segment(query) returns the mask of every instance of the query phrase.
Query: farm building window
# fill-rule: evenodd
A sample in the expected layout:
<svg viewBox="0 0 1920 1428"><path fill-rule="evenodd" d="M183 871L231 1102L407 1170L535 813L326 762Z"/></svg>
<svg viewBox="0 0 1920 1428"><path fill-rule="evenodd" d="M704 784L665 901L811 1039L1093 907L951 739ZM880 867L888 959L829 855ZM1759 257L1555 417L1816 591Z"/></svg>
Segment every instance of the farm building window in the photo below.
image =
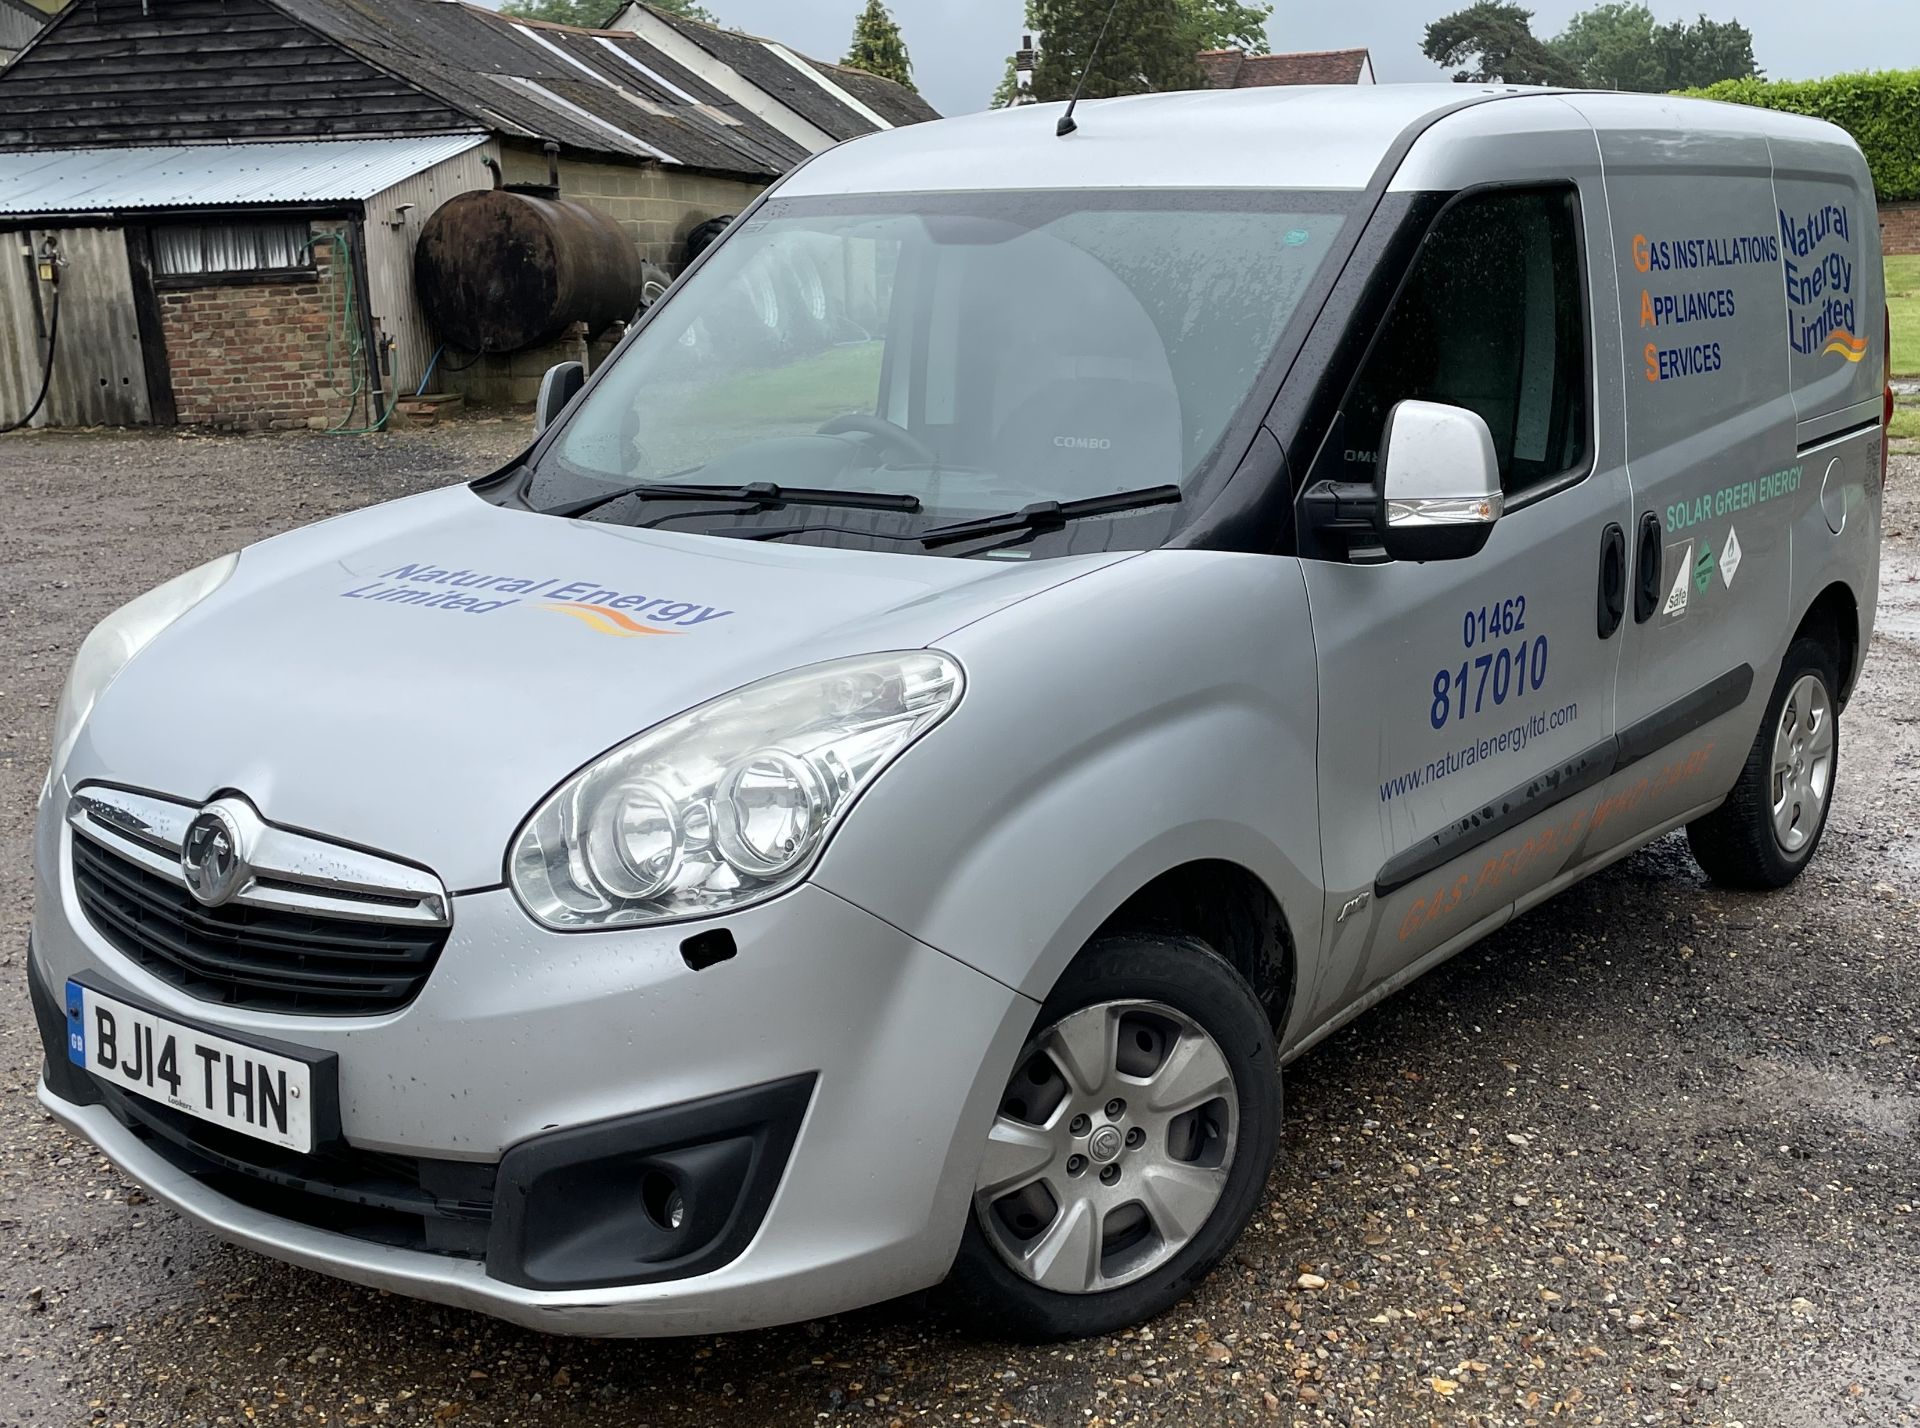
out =
<svg viewBox="0 0 1920 1428"><path fill-rule="evenodd" d="M306 270L312 267L310 226L303 221L157 227L153 235L156 277L184 277L222 273L251 273Z"/></svg>

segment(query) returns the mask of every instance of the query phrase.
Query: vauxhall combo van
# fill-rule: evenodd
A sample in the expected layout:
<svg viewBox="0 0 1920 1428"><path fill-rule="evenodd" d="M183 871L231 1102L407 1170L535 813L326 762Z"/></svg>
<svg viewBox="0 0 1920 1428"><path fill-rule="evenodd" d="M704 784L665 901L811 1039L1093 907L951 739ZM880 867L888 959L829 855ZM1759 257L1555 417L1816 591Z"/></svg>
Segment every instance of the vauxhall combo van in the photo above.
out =
<svg viewBox="0 0 1920 1428"><path fill-rule="evenodd" d="M814 157L740 216L594 374L551 372L531 448L494 475L290 532L181 575L105 619L75 658L38 820L30 985L46 1055L41 1101L155 1195L225 1238L311 1269L555 1331L644 1335L735 1330L826 1314L939 1284L995 1327L1041 1337L1104 1332L1167 1308L1222 1258L1258 1204L1282 1136L1282 1066L1366 1008L1567 885L1678 828L1712 880L1752 890L1787 885L1817 852L1876 599L1886 427L1886 322L1872 185L1841 131L1800 117L1674 99L1449 85L1170 95L1008 111L881 133Z"/></svg>

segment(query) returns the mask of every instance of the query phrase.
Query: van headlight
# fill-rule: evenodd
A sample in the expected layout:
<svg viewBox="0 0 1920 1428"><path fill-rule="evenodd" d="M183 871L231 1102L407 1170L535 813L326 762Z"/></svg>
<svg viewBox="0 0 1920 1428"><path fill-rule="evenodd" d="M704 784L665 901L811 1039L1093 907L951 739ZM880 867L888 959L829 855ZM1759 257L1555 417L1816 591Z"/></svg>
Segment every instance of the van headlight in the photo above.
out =
<svg viewBox="0 0 1920 1428"><path fill-rule="evenodd" d="M639 925L729 910L773 896L803 879L838 819L887 764L954 707L964 683L958 662L940 652L916 651L855 657L814 665L758 682L677 716L610 751L568 779L536 809L513 842L508 859L511 887L527 911L545 926L563 930Z"/></svg>
<svg viewBox="0 0 1920 1428"><path fill-rule="evenodd" d="M173 578L110 613L88 634L78 650L56 711L49 783L59 775L85 721L99 697L127 664L168 626L222 586L238 565L238 553L226 555Z"/></svg>

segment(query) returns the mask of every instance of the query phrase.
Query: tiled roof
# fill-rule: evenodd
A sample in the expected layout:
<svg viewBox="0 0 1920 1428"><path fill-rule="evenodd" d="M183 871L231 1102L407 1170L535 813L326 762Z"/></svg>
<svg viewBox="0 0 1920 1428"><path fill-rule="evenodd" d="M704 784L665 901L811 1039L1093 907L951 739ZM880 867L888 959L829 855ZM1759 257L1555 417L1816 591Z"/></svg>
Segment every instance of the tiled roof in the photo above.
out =
<svg viewBox="0 0 1920 1428"><path fill-rule="evenodd" d="M1199 56L1199 64L1210 88L1225 89L1292 85L1359 84L1370 62L1368 49L1352 49L1249 56L1239 49L1208 50Z"/></svg>
<svg viewBox="0 0 1920 1428"><path fill-rule="evenodd" d="M895 126L940 119L940 114L916 91L858 69L810 59L810 64L833 84L845 90Z"/></svg>
<svg viewBox="0 0 1920 1428"><path fill-rule="evenodd" d="M850 105L835 97L825 84L814 82L773 51L765 40L740 32L727 30L664 11L653 12L685 38L836 140L843 140L874 132L876 125Z"/></svg>
<svg viewBox="0 0 1920 1428"><path fill-rule="evenodd" d="M278 7L362 59L418 87L499 133L558 142L568 148L654 158L664 163L756 178L774 178L806 156L797 144L629 32L585 30L524 20L451 0L272 0Z"/></svg>

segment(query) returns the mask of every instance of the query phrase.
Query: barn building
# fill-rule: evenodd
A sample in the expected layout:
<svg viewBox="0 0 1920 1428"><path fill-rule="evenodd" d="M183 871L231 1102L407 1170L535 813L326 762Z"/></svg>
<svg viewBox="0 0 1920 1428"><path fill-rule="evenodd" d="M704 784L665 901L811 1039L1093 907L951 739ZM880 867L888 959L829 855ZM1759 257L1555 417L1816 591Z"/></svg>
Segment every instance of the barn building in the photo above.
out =
<svg viewBox="0 0 1920 1428"><path fill-rule="evenodd" d="M0 425L34 402L55 317L59 328L47 398L33 425L194 423L241 430L308 427L355 430L384 423L396 397L426 387L493 401L530 401L549 362L603 349L616 333L567 330L519 351L461 351L428 318L414 279L420 235L448 200L504 186L586 207L629 240L624 259L674 272L696 225L740 211L763 187L809 154L848 137L937 116L917 95L883 80L807 59L780 45L629 4L607 29L592 31L521 20L453 0L75 0L0 72Z"/></svg>

